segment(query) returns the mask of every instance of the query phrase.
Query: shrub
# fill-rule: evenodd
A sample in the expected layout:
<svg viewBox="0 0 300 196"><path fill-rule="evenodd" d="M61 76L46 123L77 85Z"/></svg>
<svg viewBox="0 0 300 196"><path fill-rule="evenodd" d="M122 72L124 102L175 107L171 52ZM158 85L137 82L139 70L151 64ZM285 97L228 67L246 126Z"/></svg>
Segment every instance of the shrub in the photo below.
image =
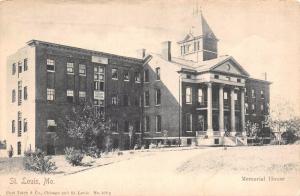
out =
<svg viewBox="0 0 300 196"><path fill-rule="evenodd" d="M76 148L70 147L66 147L65 150L65 158L72 166L76 166L81 165L82 160L84 156L84 154L79 150L74 149Z"/></svg>
<svg viewBox="0 0 300 196"><path fill-rule="evenodd" d="M11 145L8 151L8 157L11 158L12 158L13 154L13 147Z"/></svg>
<svg viewBox="0 0 300 196"><path fill-rule="evenodd" d="M156 148L156 145L152 143L149 145L149 149L153 149Z"/></svg>
<svg viewBox="0 0 300 196"><path fill-rule="evenodd" d="M55 162L50 161L51 159L51 157L46 157L44 152L38 149L34 152L30 150L24 152L23 163L25 170L28 170L43 173L49 173L57 169Z"/></svg>
<svg viewBox="0 0 300 196"><path fill-rule="evenodd" d="M88 148L87 148L85 152L85 155L95 158L100 158L101 156L101 150L96 146L92 146Z"/></svg>

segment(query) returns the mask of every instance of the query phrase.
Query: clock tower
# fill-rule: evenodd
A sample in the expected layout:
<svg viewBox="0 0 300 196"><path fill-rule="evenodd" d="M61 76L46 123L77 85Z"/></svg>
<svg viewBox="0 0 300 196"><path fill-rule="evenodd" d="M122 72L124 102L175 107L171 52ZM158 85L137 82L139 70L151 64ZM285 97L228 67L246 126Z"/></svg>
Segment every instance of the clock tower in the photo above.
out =
<svg viewBox="0 0 300 196"><path fill-rule="evenodd" d="M199 14L198 11L189 22L190 26L190 30L182 41L176 42L179 44L180 48L180 56L185 59L194 61L195 62L199 62L208 60L213 59L218 57L218 53L217 44L218 40L213 32L209 26L207 22L203 16L201 10Z"/></svg>

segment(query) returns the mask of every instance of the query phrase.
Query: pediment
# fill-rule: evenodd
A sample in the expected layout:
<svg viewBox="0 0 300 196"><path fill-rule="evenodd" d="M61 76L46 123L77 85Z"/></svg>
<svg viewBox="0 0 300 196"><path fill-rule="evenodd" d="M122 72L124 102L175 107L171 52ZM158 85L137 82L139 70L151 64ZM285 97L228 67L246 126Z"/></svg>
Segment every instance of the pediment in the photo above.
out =
<svg viewBox="0 0 300 196"><path fill-rule="evenodd" d="M223 62L221 62L219 63L212 68L211 71L215 71L225 73L244 76L249 76L249 75L246 70L242 69L244 68L232 58L230 58Z"/></svg>

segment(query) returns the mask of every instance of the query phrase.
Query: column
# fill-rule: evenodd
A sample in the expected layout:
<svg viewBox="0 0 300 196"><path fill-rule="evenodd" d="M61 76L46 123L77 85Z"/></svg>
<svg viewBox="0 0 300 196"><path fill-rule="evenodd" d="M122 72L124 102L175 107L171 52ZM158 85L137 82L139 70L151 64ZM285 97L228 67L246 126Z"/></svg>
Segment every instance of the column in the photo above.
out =
<svg viewBox="0 0 300 196"><path fill-rule="evenodd" d="M223 90L223 86L224 85L220 84L219 89L219 130L222 137L224 134L224 105Z"/></svg>
<svg viewBox="0 0 300 196"><path fill-rule="evenodd" d="M231 135L234 136L235 136L236 131L235 126L235 106L234 93L235 95L234 90L234 88L232 87L230 91L230 96L231 102L230 106L231 106L230 112L231 111Z"/></svg>
<svg viewBox="0 0 300 196"><path fill-rule="evenodd" d="M211 136L213 135L212 122L212 85L213 84L209 83L207 85L207 135Z"/></svg>
<svg viewBox="0 0 300 196"><path fill-rule="evenodd" d="M242 88L241 91L241 129L243 136L246 136L245 123L245 95L244 88Z"/></svg>

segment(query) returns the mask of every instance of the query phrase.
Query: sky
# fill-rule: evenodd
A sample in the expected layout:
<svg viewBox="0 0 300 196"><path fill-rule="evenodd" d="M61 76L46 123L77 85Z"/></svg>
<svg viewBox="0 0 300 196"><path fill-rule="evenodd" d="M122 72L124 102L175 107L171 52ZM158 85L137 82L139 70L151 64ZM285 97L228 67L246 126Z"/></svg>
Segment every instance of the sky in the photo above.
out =
<svg viewBox="0 0 300 196"><path fill-rule="evenodd" d="M164 0L146 0L142 1L134 0L119 1L93 0L80 1L74 0L43 0L39 1L25 0L0 1L0 94L5 95L6 57L24 46L27 41L35 39L89 49L123 55L135 57L138 49L144 48L148 51L155 52L161 52L161 42L168 40L172 41L172 53L175 57L179 51L176 42L184 38L190 27L187 26L187 21L192 17L193 9L198 6L202 11L205 18L219 40L219 55L232 55L254 78L262 78L262 73L267 72L267 79L272 82L271 89L271 106L288 101L295 113L300 115L300 66L299 62L300 52L300 3L295 1L272 0L250 1L216 1L208 0L202 1ZM5 96L0 96L2 117L5 117L4 100Z"/></svg>

